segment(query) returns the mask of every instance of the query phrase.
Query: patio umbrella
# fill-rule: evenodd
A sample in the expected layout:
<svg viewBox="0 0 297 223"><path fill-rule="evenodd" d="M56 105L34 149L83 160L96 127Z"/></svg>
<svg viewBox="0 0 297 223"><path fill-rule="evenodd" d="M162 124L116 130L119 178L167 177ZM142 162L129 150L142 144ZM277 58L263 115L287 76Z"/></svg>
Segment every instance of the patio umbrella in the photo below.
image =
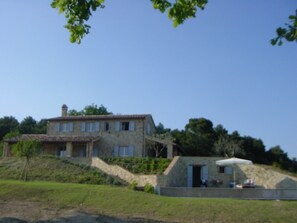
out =
<svg viewBox="0 0 297 223"><path fill-rule="evenodd" d="M237 164L244 164L249 165L247 164L252 164L252 161L244 159L241 159L233 157L234 158L225 159L216 161L216 164L220 166L228 166L232 165L233 167L233 173L234 187L235 185L235 174L234 165Z"/></svg>

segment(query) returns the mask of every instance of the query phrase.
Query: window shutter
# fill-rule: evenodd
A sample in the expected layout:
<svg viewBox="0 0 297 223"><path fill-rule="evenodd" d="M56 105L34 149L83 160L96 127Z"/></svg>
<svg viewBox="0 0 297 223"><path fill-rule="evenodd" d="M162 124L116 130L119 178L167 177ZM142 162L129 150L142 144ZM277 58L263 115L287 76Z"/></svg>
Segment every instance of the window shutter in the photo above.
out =
<svg viewBox="0 0 297 223"><path fill-rule="evenodd" d="M69 123L69 131L72 132L73 130L73 123L71 123L73 122Z"/></svg>
<svg viewBox="0 0 297 223"><path fill-rule="evenodd" d="M99 132L100 127L100 123L99 122L95 122L95 131L98 132Z"/></svg>
<svg viewBox="0 0 297 223"><path fill-rule="evenodd" d="M60 123L55 123L54 130L55 128L55 132L59 132L60 130Z"/></svg>
<svg viewBox="0 0 297 223"><path fill-rule="evenodd" d="M147 134L150 135L151 133L151 128L150 123L147 123Z"/></svg>
<svg viewBox="0 0 297 223"><path fill-rule="evenodd" d="M135 129L135 122L134 121L130 121L129 124L129 131L134 131Z"/></svg>
<svg viewBox="0 0 297 223"><path fill-rule="evenodd" d="M119 146L114 146L114 157L118 157L119 155Z"/></svg>
<svg viewBox="0 0 297 223"><path fill-rule="evenodd" d="M127 155L127 147L119 147L119 157L126 157Z"/></svg>
<svg viewBox="0 0 297 223"><path fill-rule="evenodd" d="M226 166L225 169L225 173L231 175L233 171L233 168L230 166Z"/></svg>
<svg viewBox="0 0 297 223"><path fill-rule="evenodd" d="M86 132L90 132L91 130L91 124L92 123L88 122L86 124Z"/></svg>
<svg viewBox="0 0 297 223"><path fill-rule="evenodd" d="M120 122L116 121L118 122L115 122L115 131L120 131Z"/></svg>
<svg viewBox="0 0 297 223"><path fill-rule="evenodd" d="M86 128L85 127L85 122L82 122L81 125L81 131L84 132L85 132Z"/></svg>
<svg viewBox="0 0 297 223"><path fill-rule="evenodd" d="M206 180L208 180L208 167L206 166L202 166L201 169L201 179Z"/></svg>
<svg viewBox="0 0 297 223"><path fill-rule="evenodd" d="M133 157L134 153L134 146L130 146L129 145L128 150L127 156Z"/></svg>

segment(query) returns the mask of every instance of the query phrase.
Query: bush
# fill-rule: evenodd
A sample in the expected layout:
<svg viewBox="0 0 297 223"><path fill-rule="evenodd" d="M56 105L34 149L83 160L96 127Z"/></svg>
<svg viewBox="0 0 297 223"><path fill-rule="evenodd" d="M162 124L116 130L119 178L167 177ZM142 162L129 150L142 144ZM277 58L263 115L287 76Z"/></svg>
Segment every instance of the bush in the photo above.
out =
<svg viewBox="0 0 297 223"><path fill-rule="evenodd" d="M150 184L145 184L144 188L144 192L149 193L150 193L154 194L155 192L155 191L154 187Z"/></svg>
<svg viewBox="0 0 297 223"><path fill-rule="evenodd" d="M129 183L129 188L133 190L137 190L137 182L133 181L130 185Z"/></svg>
<svg viewBox="0 0 297 223"><path fill-rule="evenodd" d="M118 165L124 168L133 173L138 174L162 174L168 166L170 164L171 160L162 158L158 159L148 158L136 158L132 157L124 158L112 158L108 157L110 158L103 158L103 159L106 163L114 165Z"/></svg>

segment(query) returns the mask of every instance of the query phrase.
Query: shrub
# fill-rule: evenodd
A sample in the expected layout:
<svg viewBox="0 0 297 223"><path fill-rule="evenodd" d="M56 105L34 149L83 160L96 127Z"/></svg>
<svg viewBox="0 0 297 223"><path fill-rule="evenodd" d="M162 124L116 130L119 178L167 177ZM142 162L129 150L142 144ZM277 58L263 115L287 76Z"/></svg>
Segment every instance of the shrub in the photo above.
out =
<svg viewBox="0 0 297 223"><path fill-rule="evenodd" d="M137 188L137 183L138 182L134 181L130 184L129 183L129 188L133 190L136 190Z"/></svg>
<svg viewBox="0 0 297 223"><path fill-rule="evenodd" d="M124 168L133 173L138 174L162 174L168 166L170 164L171 160L162 158L158 159L148 158L139 158L130 157L126 158L103 158L103 160L109 164L118 165Z"/></svg>
<svg viewBox="0 0 297 223"><path fill-rule="evenodd" d="M144 192L149 193L150 193L154 194L155 192L155 191L154 187L150 184L145 184L144 188Z"/></svg>

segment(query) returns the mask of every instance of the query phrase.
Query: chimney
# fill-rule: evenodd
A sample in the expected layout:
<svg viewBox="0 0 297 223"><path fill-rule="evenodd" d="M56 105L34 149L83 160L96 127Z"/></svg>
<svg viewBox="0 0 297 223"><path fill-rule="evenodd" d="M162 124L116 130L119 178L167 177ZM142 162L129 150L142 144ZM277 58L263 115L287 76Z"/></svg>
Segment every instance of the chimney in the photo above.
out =
<svg viewBox="0 0 297 223"><path fill-rule="evenodd" d="M68 109L67 105L63 104L62 107L62 117L67 117Z"/></svg>

